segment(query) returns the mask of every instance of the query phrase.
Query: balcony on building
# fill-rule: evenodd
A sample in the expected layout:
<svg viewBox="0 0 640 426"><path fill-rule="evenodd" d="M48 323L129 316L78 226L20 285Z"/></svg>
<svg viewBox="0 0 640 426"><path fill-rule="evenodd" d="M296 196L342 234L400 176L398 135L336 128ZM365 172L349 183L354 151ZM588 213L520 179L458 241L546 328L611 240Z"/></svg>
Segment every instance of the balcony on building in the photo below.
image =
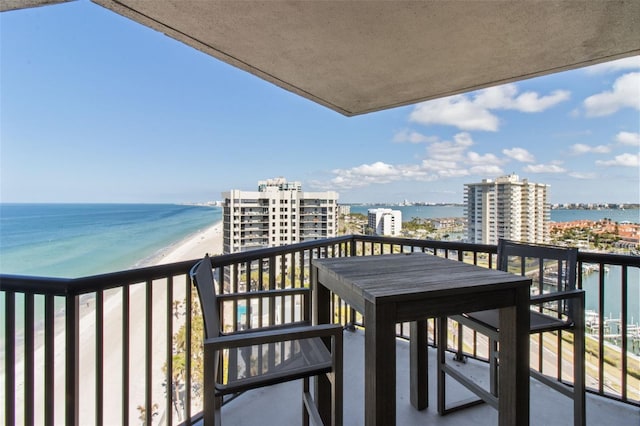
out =
<svg viewBox="0 0 640 426"><path fill-rule="evenodd" d="M2 385L5 397L0 413L7 424L51 423L56 424L133 424L153 412L149 424L200 424L202 413L201 313L187 273L197 259L183 262L76 279L0 275L5 332L0 351L4 372ZM352 235L212 257L215 268L220 269L224 292L249 294L259 290L309 286L309 261L315 257L364 256L419 251L495 269L496 246L468 243ZM587 424L635 424L640 418L640 334L622 305L623 318L614 321L600 313L588 312L586 333L587 393ZM408 324L397 325L397 424L497 424L497 412L489 406L479 406L441 417L435 409L435 349L430 347L429 408L417 412L409 402ZM251 392L237 396L222 407L227 424L244 424L250 419L276 418L280 424L297 424L301 416L300 383L278 385L266 392ZM357 327L355 331L344 331L345 349L345 424L363 424L364 366L362 318L342 301L334 297L331 308L336 322ZM620 294L627 303L640 269L640 257L634 256L579 252L580 285L587 274L596 274L605 285L585 290L600 299L609 294ZM572 425L572 400L531 379L531 402L532 424ZM487 342L479 335L459 330L452 322L450 332L474 343L464 350L469 360L461 368L484 381L488 380ZM236 307L224 305L224 329L231 330L252 326L245 322L248 308L240 302ZM544 361L559 366L566 381L570 383L571 359L551 345L545 348ZM298 316L295 312L288 313L266 304L261 314L267 323L282 323ZM469 398L467 391L452 385L449 398ZM429 323L429 344L436 343ZM458 342L448 342L453 352Z"/></svg>
<svg viewBox="0 0 640 426"><path fill-rule="evenodd" d="M541 2L479 1L469 2L342 2L262 2L255 8L245 2L182 2L123 0L92 0L99 5L318 104L349 117L448 96L640 54L640 2L567 2L560 0ZM6 424L198 424L202 415L202 367L197 342L201 335L201 313L187 273L196 260L75 279L1 275L0 294L3 300L0 352L2 396L0 418ZM631 276L637 278L639 257L579 252L580 276L587 273L587 265L598 265L599 283L594 296L603 299L605 288L623 299L619 332L613 332L616 323L605 318L602 311L593 314L587 332L587 424L639 424L640 401L640 337L627 312ZM223 288L231 292L310 285L309 263L312 258L390 253L417 250L495 268L496 246L367 236L327 237L305 229L302 243L264 249L265 239L255 238L238 253L213 257L214 267L233 271ZM240 395L222 408L230 425L277 417L279 424L296 424L301 410L298 385L279 385L270 393ZM407 329L398 325L398 418L400 424L496 424L496 411L482 405L442 418L435 413L433 373L430 382L430 408L418 412L408 404L406 367ZM356 332L345 331L345 424L363 425L363 365L361 321L343 301L333 299L336 322L356 325ZM532 424L571 424L569 400L531 382ZM486 349L474 335L468 366L482 374L487 370ZM0 11L60 3L66 0L12 0L0 2ZM244 213L260 223L268 221L268 205L262 201ZM325 218L327 200L300 201L300 207ZM227 326L231 331L241 328L241 321L233 310ZM562 361L564 355L549 347L545 354ZM241 213L237 208L224 210L225 219ZM224 237L224 245L238 244L237 237ZM268 308L264 314L274 320L280 316ZM255 277L240 272L263 271Z"/></svg>

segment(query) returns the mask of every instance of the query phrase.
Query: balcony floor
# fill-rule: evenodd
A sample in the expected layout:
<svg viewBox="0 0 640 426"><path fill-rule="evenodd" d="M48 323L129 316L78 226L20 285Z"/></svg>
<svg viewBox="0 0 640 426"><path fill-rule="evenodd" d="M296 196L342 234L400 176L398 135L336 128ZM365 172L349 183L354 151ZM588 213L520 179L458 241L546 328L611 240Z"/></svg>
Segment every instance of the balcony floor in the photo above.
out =
<svg viewBox="0 0 640 426"><path fill-rule="evenodd" d="M496 425L498 421L497 411L485 404L477 406L444 416L438 416L436 408L435 349L429 349L429 408L419 412L411 406L409 400L409 346L407 341L397 340L397 425ZM299 381L274 386L246 393L225 405L222 410L224 426L255 424L274 425L301 425L302 403L300 393L302 385ZM358 426L364 424L364 331L344 332L345 373L344 378L344 426ZM531 378L531 425L573 425L572 407L570 399ZM587 394L587 425L609 424L624 425L640 425L640 408L593 395ZM460 366L481 383L486 384L488 379L488 366L484 363L471 361ZM453 402L474 396L452 379L447 385L448 401Z"/></svg>

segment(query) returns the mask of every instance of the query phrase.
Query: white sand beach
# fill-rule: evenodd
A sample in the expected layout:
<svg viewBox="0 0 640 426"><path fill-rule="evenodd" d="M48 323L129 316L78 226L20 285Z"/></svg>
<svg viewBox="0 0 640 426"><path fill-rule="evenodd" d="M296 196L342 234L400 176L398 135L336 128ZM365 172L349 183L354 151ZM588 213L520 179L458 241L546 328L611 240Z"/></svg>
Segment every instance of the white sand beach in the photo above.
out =
<svg viewBox="0 0 640 426"><path fill-rule="evenodd" d="M161 251L159 255L152 258L146 266L164 264L201 258L207 253L211 255L221 254L223 246L222 229L222 222L217 222L212 226L202 231L189 236L185 239Z"/></svg>
<svg viewBox="0 0 640 426"><path fill-rule="evenodd" d="M122 290L112 290L104 292L104 344L104 424L119 424L121 419L122 323ZM126 408L130 419L134 425L139 418L138 406L144 405L145 397L144 381L145 355L144 347L145 337L145 284L131 286L129 290L130 304L129 314L130 334L129 342L130 392L129 404ZM95 299L89 298L87 303L82 302L80 310L79 343L80 347L79 374L80 389L79 402L81 424L92 424L95 420L95 356L96 342ZM207 253L213 255L222 254L222 221L211 226L161 250L157 255L137 265L137 267L151 266L201 258ZM154 282L152 308L154 325L152 329L153 349L152 358L153 402L164 406L163 386L164 374L161 369L165 362L166 334L166 280L157 280L162 282ZM65 350L64 333L61 328L56 335L54 344L55 350L55 422L62 424L64 420L64 396L65 376L64 368ZM36 337L35 367L36 371L35 423L42 423L44 414L42 409L44 382L44 350L41 338ZM21 423L23 419L23 384L21 379L24 369L23 359L16 363L17 381L16 422ZM173 289L173 301L183 302L185 296L185 286L177 283L185 282L175 279ZM184 322L184 318L175 316L172 321L174 334ZM152 423L157 423L166 413L159 413ZM62 317L56 320L56 329L60 329ZM4 403L0 409L0 420L4 417Z"/></svg>

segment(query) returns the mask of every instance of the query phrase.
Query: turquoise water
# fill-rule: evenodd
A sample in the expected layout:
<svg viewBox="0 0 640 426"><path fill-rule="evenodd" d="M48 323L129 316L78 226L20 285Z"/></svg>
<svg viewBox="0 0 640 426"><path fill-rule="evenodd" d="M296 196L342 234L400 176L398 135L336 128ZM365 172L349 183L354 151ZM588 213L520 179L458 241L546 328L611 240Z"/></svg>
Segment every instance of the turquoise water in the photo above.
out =
<svg viewBox="0 0 640 426"><path fill-rule="evenodd" d="M222 208L183 205L121 204L0 204L0 273L71 278L129 269L137 266L163 249L200 230L207 228L222 219ZM551 219L560 222L582 219L597 220L607 217L617 221L639 222L639 209L631 210L551 210ZM413 218L460 217L464 214L462 206L404 206L394 208L402 210L404 221ZM612 266L606 276L605 317L619 318L621 309L620 268ZM629 321L635 323L640 322L640 279L637 268L629 268ZM584 277L583 285L586 291L586 309L598 311L598 273ZM377 206L352 206L352 212L366 214L367 209ZM4 327L0 323L0 340L3 341ZM4 305L4 295L0 293L0 306ZM35 310L41 312L41 306Z"/></svg>
<svg viewBox="0 0 640 426"><path fill-rule="evenodd" d="M0 273L71 278L128 269L139 265L162 249L221 220L222 216L221 208L213 207L161 204L9 204L0 204ZM551 210L551 219L560 222L582 219L594 220L608 218L618 221L640 222L640 209L624 210ZM413 218L462 217L463 206L393 206L403 212L403 221ZM366 214L368 209L381 206L359 206L351 206L351 212Z"/></svg>
<svg viewBox="0 0 640 426"><path fill-rule="evenodd" d="M220 221L222 217L221 208L197 206L148 204L0 204L0 273L37 276L74 278L129 269L140 265L163 249L183 239ZM24 304L22 295L16 295L16 335L19 343L22 337ZM44 301L42 297L35 297L35 318L37 327L41 327L44 314ZM4 318L0 316L0 354L4 345ZM55 310L62 309L64 302L63 298L56 298ZM0 291L0 305L4 310L4 293Z"/></svg>
<svg viewBox="0 0 640 426"><path fill-rule="evenodd" d="M127 269L137 266L160 250L180 240L221 220L222 216L221 208L213 207L161 204L5 204L0 204L0 273L72 278ZM618 221L640 222L640 210L551 210L551 219L560 222L581 219L598 220L606 217ZM463 206L393 206L402 211L404 221L412 218L461 217L463 213ZM352 212L366 214L367 210L379 206L352 206Z"/></svg>
<svg viewBox="0 0 640 426"><path fill-rule="evenodd" d="M216 207L158 204L8 204L0 204L0 273L25 275L72 278L129 269L135 267L164 248L198 231L206 228L221 220L221 209Z"/></svg>

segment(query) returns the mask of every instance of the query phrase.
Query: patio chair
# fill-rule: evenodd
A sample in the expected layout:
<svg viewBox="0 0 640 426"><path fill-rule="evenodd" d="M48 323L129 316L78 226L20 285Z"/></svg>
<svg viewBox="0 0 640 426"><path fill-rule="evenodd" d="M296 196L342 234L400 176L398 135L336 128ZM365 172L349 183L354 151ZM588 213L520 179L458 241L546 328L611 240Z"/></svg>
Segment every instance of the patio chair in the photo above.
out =
<svg viewBox="0 0 640 426"><path fill-rule="evenodd" d="M343 339L341 326L328 324L313 326L304 321L268 327L252 328L226 334L221 331L221 304L225 301L246 301L247 314L251 316L250 301L257 300L260 304L265 301L285 303L287 298L293 303L301 298L310 297L310 290L303 288L261 291L216 295L211 260L208 255L193 266L190 273L193 283L197 288L204 319L204 426L221 425L221 410L224 396L289 381L302 379L302 425L314 424L323 425L323 420L310 391L310 377L317 376L316 380L329 380L331 384L331 395L323 395L323 401L332 405L323 412L327 424L341 426L343 414ZM291 400L278 403L290 404Z"/></svg>
<svg viewBox="0 0 640 426"><path fill-rule="evenodd" d="M574 426L585 426L585 369L584 358L585 348L584 325L584 291L576 289L577 249L544 245L524 244L500 239L498 246L498 269L505 271L512 271L532 278L531 296L530 334L538 334L538 367L529 371L531 376L569 397L573 400ZM454 315L449 318L486 336L489 340L490 392L446 363L445 352L447 348L447 317L438 318L438 410L440 414L445 414L483 402L488 402L497 409L499 397L497 383L499 371L499 309ZM573 386L563 381L560 357L556 361L556 373L554 378L543 374L543 332L556 332L557 336L554 340L557 349L555 354L563 354L562 330L567 330L573 333ZM445 387L446 374L464 385L481 398L447 407ZM462 354L458 353L454 359L463 360Z"/></svg>

